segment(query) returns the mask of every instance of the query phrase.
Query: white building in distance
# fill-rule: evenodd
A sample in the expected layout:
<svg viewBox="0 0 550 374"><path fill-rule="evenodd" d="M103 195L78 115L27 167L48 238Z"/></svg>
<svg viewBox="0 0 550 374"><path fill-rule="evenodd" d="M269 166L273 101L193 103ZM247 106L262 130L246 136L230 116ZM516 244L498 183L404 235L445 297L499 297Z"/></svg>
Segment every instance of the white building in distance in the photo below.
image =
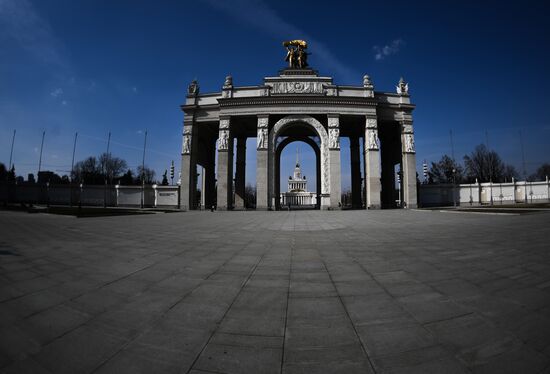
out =
<svg viewBox="0 0 550 374"><path fill-rule="evenodd" d="M297 149L295 169L294 170L293 176L289 176L287 192L282 192L280 196L281 206L313 206L317 204L316 193L307 191L307 182L306 175L302 176L299 159L299 153Z"/></svg>

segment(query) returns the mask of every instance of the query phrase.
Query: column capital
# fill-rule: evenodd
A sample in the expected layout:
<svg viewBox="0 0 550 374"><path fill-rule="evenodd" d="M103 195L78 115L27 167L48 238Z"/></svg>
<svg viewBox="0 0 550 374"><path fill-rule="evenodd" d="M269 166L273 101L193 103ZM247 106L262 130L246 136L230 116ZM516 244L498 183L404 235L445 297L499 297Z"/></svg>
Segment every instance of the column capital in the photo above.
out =
<svg viewBox="0 0 550 374"><path fill-rule="evenodd" d="M327 114L328 122L328 127L331 128L338 128L339 126L339 114L335 114L331 113L329 114Z"/></svg>
<svg viewBox="0 0 550 374"><path fill-rule="evenodd" d="M230 123L230 116L220 116L219 124L219 128L222 129L229 129Z"/></svg>
<svg viewBox="0 0 550 374"><path fill-rule="evenodd" d="M257 115L257 127L260 128L267 128L269 124L269 115L267 114L259 114L261 115Z"/></svg>
<svg viewBox="0 0 550 374"><path fill-rule="evenodd" d="M367 114L365 121L365 125L367 129L375 129L378 127L378 123L377 118L376 116L368 115Z"/></svg>
<svg viewBox="0 0 550 374"><path fill-rule="evenodd" d="M405 134L410 133L408 134L412 134L414 132L413 125L413 121L411 120L402 120L404 121L400 121L401 127L401 132Z"/></svg>

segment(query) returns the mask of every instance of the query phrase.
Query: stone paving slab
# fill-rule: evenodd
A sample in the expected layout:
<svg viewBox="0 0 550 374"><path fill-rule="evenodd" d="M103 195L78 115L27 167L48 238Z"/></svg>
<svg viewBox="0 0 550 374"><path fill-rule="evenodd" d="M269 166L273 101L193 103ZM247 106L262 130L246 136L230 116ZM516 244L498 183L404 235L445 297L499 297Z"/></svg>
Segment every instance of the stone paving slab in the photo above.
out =
<svg viewBox="0 0 550 374"><path fill-rule="evenodd" d="M384 211L194 212L117 217L84 218L0 211L0 373L286 373L550 373L550 213L518 215L447 214L435 211L389 210Z"/></svg>

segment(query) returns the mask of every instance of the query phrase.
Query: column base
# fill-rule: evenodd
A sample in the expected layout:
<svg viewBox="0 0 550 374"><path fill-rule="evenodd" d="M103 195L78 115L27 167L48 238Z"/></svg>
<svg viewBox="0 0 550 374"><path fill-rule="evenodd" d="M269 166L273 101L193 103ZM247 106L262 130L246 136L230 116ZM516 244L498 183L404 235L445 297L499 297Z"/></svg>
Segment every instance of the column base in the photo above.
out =
<svg viewBox="0 0 550 374"><path fill-rule="evenodd" d="M369 206L368 205L367 210L377 210L381 209L381 205L378 205L374 204Z"/></svg>

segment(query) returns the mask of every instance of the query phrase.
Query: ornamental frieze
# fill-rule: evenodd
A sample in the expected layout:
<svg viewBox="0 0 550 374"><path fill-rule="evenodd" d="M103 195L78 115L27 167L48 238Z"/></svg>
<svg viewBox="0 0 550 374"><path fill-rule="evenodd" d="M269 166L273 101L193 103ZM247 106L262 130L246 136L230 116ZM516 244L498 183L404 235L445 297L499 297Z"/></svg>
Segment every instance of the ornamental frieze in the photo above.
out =
<svg viewBox="0 0 550 374"><path fill-rule="evenodd" d="M274 82L272 88L271 93L274 94L324 94L324 88L322 82L311 82L295 81L290 82Z"/></svg>

